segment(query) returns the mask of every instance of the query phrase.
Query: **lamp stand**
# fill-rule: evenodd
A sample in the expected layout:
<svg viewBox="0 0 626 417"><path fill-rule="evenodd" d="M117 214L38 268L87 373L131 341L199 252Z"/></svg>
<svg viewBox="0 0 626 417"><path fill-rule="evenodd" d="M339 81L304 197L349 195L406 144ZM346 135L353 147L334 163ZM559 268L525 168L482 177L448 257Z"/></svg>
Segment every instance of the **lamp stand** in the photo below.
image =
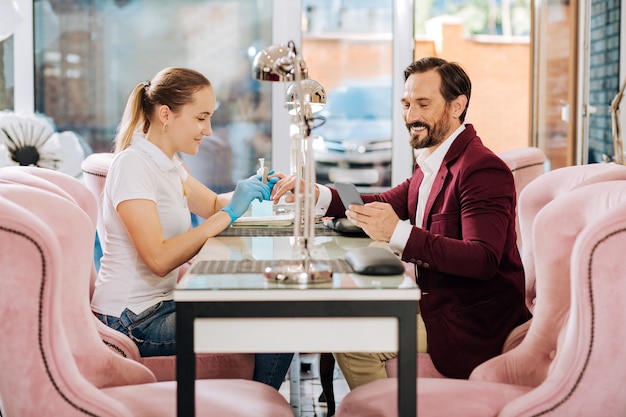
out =
<svg viewBox="0 0 626 417"><path fill-rule="evenodd" d="M307 284L332 281L332 271L329 264L315 261L312 253L315 236L315 209L316 191L315 164L313 151L311 131L314 123L313 112L310 101L306 101L303 89L303 82L306 78L299 69L306 68L306 65L295 49L295 45L291 41L288 46L288 54L275 60L275 67L283 71L293 68L295 97L291 111L292 117L292 127L290 137L291 163L292 174L296 177L295 187L294 222L294 262L279 264L266 268L264 275L269 279L286 283ZM262 70L256 73L264 73Z"/></svg>

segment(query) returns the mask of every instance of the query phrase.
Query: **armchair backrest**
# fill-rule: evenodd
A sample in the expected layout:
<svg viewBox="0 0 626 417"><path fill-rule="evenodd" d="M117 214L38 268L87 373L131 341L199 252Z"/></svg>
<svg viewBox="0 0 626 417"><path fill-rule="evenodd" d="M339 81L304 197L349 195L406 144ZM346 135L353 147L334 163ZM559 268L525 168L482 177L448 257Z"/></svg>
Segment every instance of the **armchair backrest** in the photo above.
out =
<svg viewBox="0 0 626 417"><path fill-rule="evenodd" d="M83 175L83 181L87 187L96 198L97 204L98 219L96 225L101 247L104 251L106 237L102 218L104 186L110 165L115 155L114 153L92 153L85 158L81 164Z"/></svg>
<svg viewBox="0 0 626 417"><path fill-rule="evenodd" d="M559 337L557 352L547 377L540 386L508 404L498 416L505 417L539 415L586 416L600 414L609 417L623 416L626 409L626 398L623 394L623 388L626 381L626 362L621 359L626 356L626 327L622 322L624 301L626 297L626 265L624 261L624 249L626 245L626 203L622 201L606 212L594 215L589 213L587 225L577 236L570 260L571 270L571 306L567 320ZM588 199L590 190L586 187L570 198L561 200L559 210L567 210L569 204ZM604 195L605 202L612 201L625 192L623 188Z"/></svg>
<svg viewBox="0 0 626 417"><path fill-rule="evenodd" d="M518 211L523 249L521 253L525 271L526 287L526 302L530 310L534 311L536 292L535 284L536 280L535 263L535 257L536 249L533 244L532 237L533 224L537 213L549 202L563 193L583 185L614 180L626 180L626 166L614 164L590 164L566 167L553 170L546 173L539 179L528 184L518 197Z"/></svg>
<svg viewBox="0 0 626 417"><path fill-rule="evenodd" d="M80 180L69 175L61 172L44 168L29 166L23 167L12 167L12 169L19 170L35 176L50 182L57 186L69 194L75 203L87 214L94 225L96 225L98 217L98 205L97 201L94 197Z"/></svg>
<svg viewBox="0 0 626 417"><path fill-rule="evenodd" d="M534 264L537 276L536 286L537 295L533 318L525 336L518 346L480 365L472 373L469 379L484 380L535 387L545 380L554 357L557 352L557 338L570 310L570 263L575 242L582 230L601 216L626 203L626 181L615 180L591 184L566 192L555 198L537 213L532 228L532 244L535 250Z"/></svg>
<svg viewBox="0 0 626 417"><path fill-rule="evenodd" d="M0 254L0 267L4 271L0 284L0 315L5 318L0 323L3 340L0 352L0 393L3 403L3 411L9 416L33 417L47 415L80 416L89 415L112 416L131 416L130 411L122 405L112 400L84 379L75 363L65 336L64 324L70 321L61 312L61 282L56 278L63 273L63 252L65 248L45 222L18 203L0 196L0 240L2 247ZM53 196L67 204L68 212L79 217L82 213L77 207L62 198Z"/></svg>
<svg viewBox="0 0 626 417"><path fill-rule="evenodd" d="M545 164L546 160L545 154L540 148L529 146L527 147L516 148L504 151L498 153L498 156L506 162L512 172L514 179L516 194L518 199L523 189L532 181L546 172ZM517 243L519 251L522 251L522 241L519 220L519 215L516 215L516 222Z"/></svg>
<svg viewBox="0 0 626 417"><path fill-rule="evenodd" d="M60 295L62 300L61 311L66 320L67 339L77 365L83 375L98 388L149 382L156 380L151 372L136 361L122 357L108 348L103 342L94 323L95 319L89 304L89 284L93 269L93 245L94 225L85 212L77 205L62 195L28 185L18 184L2 184L0 188L0 196L20 205L40 220L46 223L63 249L62 255L63 261L61 272L50 277L51 282L61 281L63 288Z"/></svg>

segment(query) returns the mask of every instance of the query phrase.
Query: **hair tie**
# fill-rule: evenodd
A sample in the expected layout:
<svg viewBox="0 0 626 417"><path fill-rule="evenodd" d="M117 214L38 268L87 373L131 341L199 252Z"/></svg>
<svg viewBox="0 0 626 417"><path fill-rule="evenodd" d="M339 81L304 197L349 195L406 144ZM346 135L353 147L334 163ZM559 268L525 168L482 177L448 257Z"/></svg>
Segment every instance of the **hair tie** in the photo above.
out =
<svg viewBox="0 0 626 417"><path fill-rule="evenodd" d="M147 92L151 84L151 81L149 80L147 81L142 82L143 86L145 91Z"/></svg>

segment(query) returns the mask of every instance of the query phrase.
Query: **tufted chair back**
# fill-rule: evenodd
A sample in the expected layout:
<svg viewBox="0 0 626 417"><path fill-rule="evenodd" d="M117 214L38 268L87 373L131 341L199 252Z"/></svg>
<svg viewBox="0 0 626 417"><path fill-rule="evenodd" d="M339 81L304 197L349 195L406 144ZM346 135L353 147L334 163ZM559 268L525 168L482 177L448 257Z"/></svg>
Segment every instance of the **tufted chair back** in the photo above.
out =
<svg viewBox="0 0 626 417"><path fill-rule="evenodd" d="M77 205L60 194L28 185L17 184L0 184L0 196L19 205L45 223L54 234L64 252L75 254L63 264L61 273L53 278L62 281L62 290L60 296L63 301L61 308L62 315L67 318L65 325L70 348L79 370L91 383L98 387L116 386L155 381L154 375L145 367L112 351L104 344L95 324L96 320L90 309L88 284L92 269L92 263L81 258L80 254L93 249L93 241L94 225L87 215Z"/></svg>
<svg viewBox="0 0 626 417"><path fill-rule="evenodd" d="M122 383L129 380L135 369L142 369L145 375L152 376L147 369L132 360L119 360L113 369L106 369L106 360L98 349L100 342L93 321L85 321L79 339L85 357L91 355L91 362L100 362L100 380L92 381L85 374L67 336L77 330L73 326L79 315L68 317L64 312L67 273L88 274L92 247L92 223L80 208L62 196L21 184L2 184L0 188L0 264L3 274L0 284L0 314L5 318L0 324L3 340L0 350L0 395L3 400L3 413L7 416L31 417L48 415L77 416L155 417L176 415L176 383L139 383L106 388L102 386L106 376L115 373ZM255 414L265 416L292 416L291 408L277 391L264 384L243 380L197 381L196 400L200 416L246 416ZM30 210L45 206L48 216Z"/></svg>
<svg viewBox="0 0 626 417"><path fill-rule="evenodd" d="M506 162L512 172L514 179L516 192L518 200L523 189L532 181L546 172L545 164L546 160L546 156L542 150L536 147L526 147L516 148L500 152L498 156ZM516 223L517 241L518 249L522 252L522 241L519 220L519 212L516 218Z"/></svg>
<svg viewBox="0 0 626 417"><path fill-rule="evenodd" d="M532 246L535 250L534 264L537 277L536 284L537 295L532 319L526 335L518 346L482 364L474 370L469 379L485 380L536 387L544 380L556 352L557 337L570 309L569 281L570 277L570 262L575 241L579 233L591 222L616 206L626 202L626 180L617 180L589 184L559 195L538 212L532 226Z"/></svg>
<svg viewBox="0 0 626 417"><path fill-rule="evenodd" d="M548 226L557 232L555 238L573 246L571 256L559 257L560 248L541 239L535 230L533 243L537 251L537 291L542 297L537 299L536 314L546 315L554 325L539 328L533 335L530 331L526 338L541 339L535 342L546 346L543 351L552 360L541 384L527 395L506 406L501 416L537 415L551 411L556 415L579 416L593 415L600 410L603 416L620 416L626 414L626 399L621 388L626 380L626 364L614 359L626 356L626 330L620 320L626 289L626 268L623 257L626 240L626 181L614 181L582 186L565 195L539 213L535 229ZM563 283L552 283L543 279L544 274L561 278ZM544 302L544 296L562 301L560 303ZM551 349L546 343L546 339L556 341ZM572 205L581 205L579 210L572 210ZM563 270L569 271L567 276L561 276ZM546 361L540 357L539 363Z"/></svg>
<svg viewBox="0 0 626 417"><path fill-rule="evenodd" d="M535 255L536 251L531 237L535 218L538 212L549 202L563 193L584 185L615 180L626 180L626 166L615 164L590 164L566 167L553 170L543 175L541 180L531 182L521 193L518 199L518 209L522 240L524 247L522 254L522 260L524 265L526 282L526 302L530 310L534 311L536 292L535 285L536 281L535 262Z"/></svg>
<svg viewBox="0 0 626 417"><path fill-rule="evenodd" d="M71 345L65 337L66 327L72 325L73 318L65 318L62 313L62 295L60 277L69 271L63 263L63 251L71 249L62 245L70 242L64 237L57 239L56 232L48 225L49 219L43 219L31 212L25 204L44 205L58 217L53 223L73 224L72 230L88 238L84 231L90 227L88 218L68 201L46 192L17 185L2 185L0 189L0 234L3 248L0 252L0 264L4 271L0 286L0 313L5 317L12 317L2 322L3 345L0 351L0 389L2 394L4 411L7 415L24 416L50 415L53 409L60 415L80 415L84 402L96 401L102 395L94 385L87 384L74 359ZM105 415L117 413L121 416L132 415L122 405L111 404L111 409ZM74 208L63 213L51 208L50 198L64 206ZM86 340L96 335L93 323L84 330ZM75 398L64 398L63 392L72 392ZM111 375L110 371L102 369L104 373Z"/></svg>
<svg viewBox="0 0 626 417"><path fill-rule="evenodd" d="M85 158L81 164L84 183L94 196L97 203L97 213L102 213L103 207L103 194L104 186L109 167L114 157L115 153L92 153ZM102 216L97 215L97 232L99 237L100 245L103 251L106 239L104 232L104 226L102 222Z"/></svg>
<svg viewBox="0 0 626 417"><path fill-rule="evenodd" d="M68 175L48 169L36 167L15 166L0 170L0 183L26 185L50 192L64 198L80 207L88 216L92 223L93 234L95 234L95 227L98 215L96 202L90 191L78 180ZM125 357L139 361L140 357L137 346L129 338L105 325L90 314L90 319L96 322L96 326L103 342L117 353ZM95 267L92 265L88 281L78 276L73 276L72 288L78 288L79 294L84 285L89 285L89 298L93 292L96 274ZM84 307L85 300L78 297L70 296L64 305L70 315ZM40 207L35 210L46 210Z"/></svg>

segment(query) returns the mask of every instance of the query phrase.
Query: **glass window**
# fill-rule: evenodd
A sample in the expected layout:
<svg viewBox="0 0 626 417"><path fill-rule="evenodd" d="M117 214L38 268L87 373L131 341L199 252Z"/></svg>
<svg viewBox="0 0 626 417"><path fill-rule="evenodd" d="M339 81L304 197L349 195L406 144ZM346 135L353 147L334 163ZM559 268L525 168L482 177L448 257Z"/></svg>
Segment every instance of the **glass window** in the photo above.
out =
<svg viewBox="0 0 626 417"><path fill-rule="evenodd" d="M13 52L13 37L11 36L4 40L0 41L0 111L5 110L14 110L14 78L13 71L14 67Z"/></svg>
<svg viewBox="0 0 626 417"><path fill-rule="evenodd" d="M531 142L530 123L531 71L530 16L530 0L495 1L425 0L416 0L415 15L415 59L431 55L458 62L464 67L472 81L472 94L465 122L473 124L485 145L495 152L502 152L513 148L529 146Z"/></svg>
<svg viewBox="0 0 626 417"><path fill-rule="evenodd" d="M136 84L150 78L163 67L182 66L193 68L205 74L213 83L219 106L213 118L213 137L205 139L197 156L183 156L193 175L218 192L232 190L235 182L254 173L259 156L271 160L270 101L269 87L251 79L251 61L259 47L271 44L272 0L180 0L176 1L156 0L145 2L134 0L97 0L86 2L82 0L46 0L34 2L35 54L35 109L53 119L59 130L71 130L81 135L95 152L111 151L113 138L129 93Z"/></svg>
<svg viewBox="0 0 626 417"><path fill-rule="evenodd" d="M575 14L577 7L561 1L537 2L536 14L535 63L536 71L534 75L535 90L534 95L533 110L535 118L534 126L537 145L544 151L552 169L559 168L575 164L574 132L576 119L575 114L576 91L572 88L577 77L574 56L575 49L573 33L577 30Z"/></svg>
<svg viewBox="0 0 626 417"><path fill-rule="evenodd" d="M363 187L389 187L391 183L392 133L392 25L393 5L391 0L348 0L338 1L302 0L303 26L302 53L309 67L309 76L322 84L327 92L327 104L321 114L326 122L311 132L320 138L313 143L316 162L317 181L323 183L338 181L355 183Z"/></svg>

